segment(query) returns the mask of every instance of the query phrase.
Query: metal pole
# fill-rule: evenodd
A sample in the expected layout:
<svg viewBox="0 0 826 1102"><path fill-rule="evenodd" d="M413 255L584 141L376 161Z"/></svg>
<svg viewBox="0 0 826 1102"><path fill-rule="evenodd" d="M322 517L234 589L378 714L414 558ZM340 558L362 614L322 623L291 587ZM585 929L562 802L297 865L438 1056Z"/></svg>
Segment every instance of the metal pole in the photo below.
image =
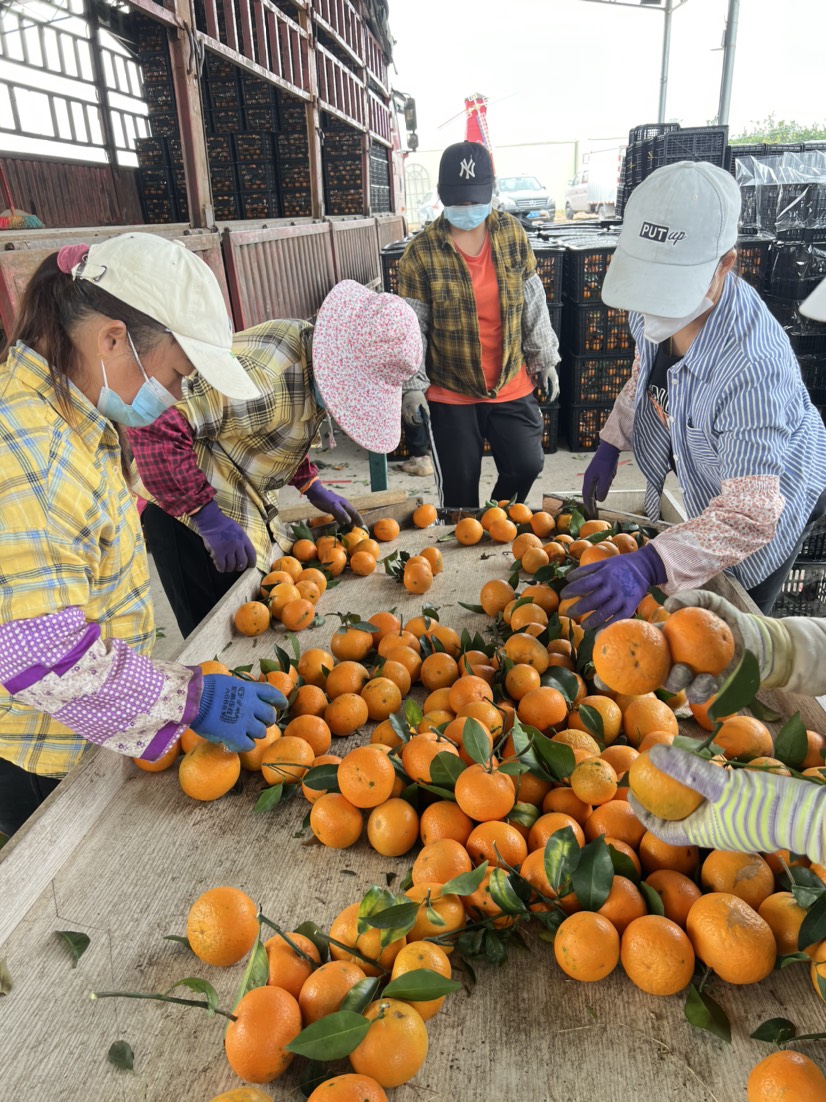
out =
<svg viewBox="0 0 826 1102"><path fill-rule="evenodd" d="M737 35L740 0L729 0L724 42L724 51L718 115L718 124L722 126L728 124L731 93L732 87Z"/></svg>
<svg viewBox="0 0 826 1102"><path fill-rule="evenodd" d="M673 0L665 0L662 54L659 101L658 116L658 122L664 123L666 118L666 103L668 78L671 32L671 24L673 8Z"/></svg>

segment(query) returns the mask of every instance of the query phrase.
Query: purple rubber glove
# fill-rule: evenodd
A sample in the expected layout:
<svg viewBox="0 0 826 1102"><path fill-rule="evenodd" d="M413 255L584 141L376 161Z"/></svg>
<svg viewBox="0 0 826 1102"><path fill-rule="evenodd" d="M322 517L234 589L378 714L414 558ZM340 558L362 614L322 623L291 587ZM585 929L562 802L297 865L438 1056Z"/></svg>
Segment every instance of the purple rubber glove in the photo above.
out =
<svg viewBox="0 0 826 1102"><path fill-rule="evenodd" d="M589 629L602 627L615 620L634 616L637 606L652 585L659 585L666 581L666 570L654 547L653 542L649 542L636 553L615 556L604 561L577 568L567 576L567 583L560 596L563 600L572 597L582 598L569 610L569 615L577 617L592 611L586 625Z"/></svg>
<svg viewBox="0 0 826 1102"><path fill-rule="evenodd" d="M195 514L191 518L205 544L218 571L223 573L232 572L241 572L255 565L257 556L252 544L241 526L224 514L213 499Z"/></svg>
<svg viewBox="0 0 826 1102"><path fill-rule="evenodd" d="M325 513L330 513L339 524L347 526L353 525L362 526L363 522L359 513L346 499L338 495L317 480L308 489L304 495L315 508Z"/></svg>
<svg viewBox="0 0 826 1102"><path fill-rule="evenodd" d="M583 480L583 498L585 517L589 519L595 518L597 510L596 502L605 500L617 471L618 461L620 452L613 444L601 441L591 462L586 470Z"/></svg>
<svg viewBox="0 0 826 1102"><path fill-rule="evenodd" d="M285 709L288 703L282 693L267 683L251 682L224 675L215 674L203 676L203 690L198 713L190 728L209 742L224 744L231 751L242 752L255 748L253 740L264 738L267 728L275 724L277 717L276 709Z"/></svg>

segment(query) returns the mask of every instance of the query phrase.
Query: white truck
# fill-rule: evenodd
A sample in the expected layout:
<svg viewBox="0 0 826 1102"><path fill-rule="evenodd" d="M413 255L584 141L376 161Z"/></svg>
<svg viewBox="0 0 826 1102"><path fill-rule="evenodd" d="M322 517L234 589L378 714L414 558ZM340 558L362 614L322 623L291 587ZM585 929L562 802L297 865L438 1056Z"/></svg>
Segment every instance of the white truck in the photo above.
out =
<svg viewBox="0 0 826 1102"><path fill-rule="evenodd" d="M582 166L569 183L565 197L565 217L570 220L579 212L594 214L601 219L609 219L615 216L617 192L625 149L625 145L618 145L585 154Z"/></svg>

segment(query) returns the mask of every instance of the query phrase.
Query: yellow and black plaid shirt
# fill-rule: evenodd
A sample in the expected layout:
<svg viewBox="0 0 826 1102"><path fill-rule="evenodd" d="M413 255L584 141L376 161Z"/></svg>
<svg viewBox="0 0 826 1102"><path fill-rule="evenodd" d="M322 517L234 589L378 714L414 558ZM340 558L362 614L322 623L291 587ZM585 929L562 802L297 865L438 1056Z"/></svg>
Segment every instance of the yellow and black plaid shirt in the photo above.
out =
<svg viewBox="0 0 826 1102"><path fill-rule="evenodd" d="M526 281L536 272L536 261L525 232L515 218L503 212L492 211L487 220L493 262L498 277L503 341L503 358L501 374L493 390L488 389L484 377L475 297L468 267L454 245L444 215L428 226L409 243L400 261L398 294L410 302L422 322L422 313L416 306L421 303L428 312L426 366L429 382L453 391L482 399L493 397L519 373L526 359L523 347L523 311Z"/></svg>

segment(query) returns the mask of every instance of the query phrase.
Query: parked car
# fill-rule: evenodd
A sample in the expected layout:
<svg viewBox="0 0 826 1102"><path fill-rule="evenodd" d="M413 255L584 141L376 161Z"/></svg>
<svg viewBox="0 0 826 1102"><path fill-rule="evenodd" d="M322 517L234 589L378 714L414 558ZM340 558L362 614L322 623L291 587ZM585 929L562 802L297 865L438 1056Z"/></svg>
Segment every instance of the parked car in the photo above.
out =
<svg viewBox="0 0 826 1102"><path fill-rule="evenodd" d="M596 215L601 219L615 218L617 189L621 159L621 151L611 149L588 155L588 163L584 165L569 182L565 198L565 218L572 219L576 213L583 212Z"/></svg>
<svg viewBox="0 0 826 1102"><path fill-rule="evenodd" d="M444 208L435 189L427 193L420 204L418 213L419 217L419 223L421 227L435 221L442 213Z"/></svg>
<svg viewBox="0 0 826 1102"><path fill-rule="evenodd" d="M500 209L512 214L524 222L531 223L554 220L556 210L555 201L535 176L529 175L499 177L494 195L494 205Z"/></svg>

